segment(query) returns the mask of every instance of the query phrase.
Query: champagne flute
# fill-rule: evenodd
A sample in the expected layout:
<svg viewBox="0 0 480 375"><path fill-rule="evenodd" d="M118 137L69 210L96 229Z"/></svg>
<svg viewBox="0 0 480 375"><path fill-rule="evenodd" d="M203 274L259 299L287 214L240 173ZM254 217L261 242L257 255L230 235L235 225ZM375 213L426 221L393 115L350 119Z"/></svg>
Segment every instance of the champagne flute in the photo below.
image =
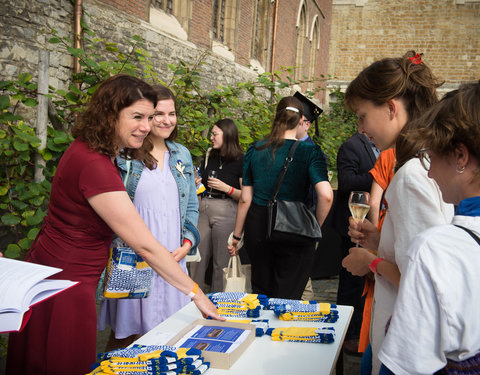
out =
<svg viewBox="0 0 480 375"><path fill-rule="evenodd" d="M356 223L362 222L366 216L370 208L369 202L370 200L370 195L368 192L358 191L352 191L349 198L348 203L349 208L353 218ZM358 248L358 241L356 245Z"/></svg>
<svg viewBox="0 0 480 375"><path fill-rule="evenodd" d="M209 170L208 174L208 178L217 178L218 174L216 170ZM210 187L209 191L210 195L211 195L213 188Z"/></svg>

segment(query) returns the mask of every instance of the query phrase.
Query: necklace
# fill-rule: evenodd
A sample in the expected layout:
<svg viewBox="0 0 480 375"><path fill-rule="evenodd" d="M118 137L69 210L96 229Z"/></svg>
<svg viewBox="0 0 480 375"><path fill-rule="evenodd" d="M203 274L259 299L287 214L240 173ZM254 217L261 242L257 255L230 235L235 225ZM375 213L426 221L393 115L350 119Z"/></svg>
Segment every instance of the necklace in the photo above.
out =
<svg viewBox="0 0 480 375"><path fill-rule="evenodd" d="M222 170L224 162L223 163L221 157L219 157L220 161L219 170Z"/></svg>

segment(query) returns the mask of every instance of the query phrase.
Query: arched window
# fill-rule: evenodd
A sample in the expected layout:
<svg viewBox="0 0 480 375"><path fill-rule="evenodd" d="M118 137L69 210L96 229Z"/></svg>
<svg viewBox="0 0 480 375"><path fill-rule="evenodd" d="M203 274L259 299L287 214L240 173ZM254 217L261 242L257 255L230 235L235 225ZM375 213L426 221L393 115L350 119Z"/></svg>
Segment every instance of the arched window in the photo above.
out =
<svg viewBox="0 0 480 375"><path fill-rule="evenodd" d="M295 72L295 79L302 79L304 74L303 75L304 63L304 45L306 40L307 34L307 23L305 3L302 0L297 23L296 43Z"/></svg>
<svg viewBox="0 0 480 375"><path fill-rule="evenodd" d="M252 33L251 54L251 58L257 60L264 68L267 62L268 35L269 19L269 0L254 0L254 10L253 8L254 21Z"/></svg>
<svg viewBox="0 0 480 375"><path fill-rule="evenodd" d="M153 0L151 4L154 8L160 9L167 13L168 14L172 14L173 12L173 0Z"/></svg>
<svg viewBox="0 0 480 375"><path fill-rule="evenodd" d="M225 6L226 0L213 0L213 20L212 25L214 38L220 41L220 42L224 42L225 20Z"/></svg>
<svg viewBox="0 0 480 375"><path fill-rule="evenodd" d="M230 49L235 50L235 34L237 19L236 21L237 13L237 0L213 0L213 16L212 25L213 37L219 42L229 47Z"/></svg>
<svg viewBox="0 0 480 375"><path fill-rule="evenodd" d="M150 23L154 26L181 39L187 39L188 27L191 16L191 10L192 8L190 0L151 0L150 17ZM172 23L172 19L176 21Z"/></svg>
<svg viewBox="0 0 480 375"><path fill-rule="evenodd" d="M315 78L315 72L318 59L318 54L320 50L320 30L319 19L317 15L316 15L313 21L311 31L310 42L310 48L309 71L309 79ZM310 88L313 88L314 83L309 84Z"/></svg>

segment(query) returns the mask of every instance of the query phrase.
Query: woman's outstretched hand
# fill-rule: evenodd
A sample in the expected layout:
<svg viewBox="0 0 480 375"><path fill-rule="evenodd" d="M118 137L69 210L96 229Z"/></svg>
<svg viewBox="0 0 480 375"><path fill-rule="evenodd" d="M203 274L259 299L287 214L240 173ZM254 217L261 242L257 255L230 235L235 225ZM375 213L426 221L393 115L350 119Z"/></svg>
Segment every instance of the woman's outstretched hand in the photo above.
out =
<svg viewBox="0 0 480 375"><path fill-rule="evenodd" d="M226 319L218 314L218 312L214 304L210 300L203 292L204 291L199 290L196 295L192 299L195 304L202 314L203 317L205 318L209 317L216 320L225 321Z"/></svg>

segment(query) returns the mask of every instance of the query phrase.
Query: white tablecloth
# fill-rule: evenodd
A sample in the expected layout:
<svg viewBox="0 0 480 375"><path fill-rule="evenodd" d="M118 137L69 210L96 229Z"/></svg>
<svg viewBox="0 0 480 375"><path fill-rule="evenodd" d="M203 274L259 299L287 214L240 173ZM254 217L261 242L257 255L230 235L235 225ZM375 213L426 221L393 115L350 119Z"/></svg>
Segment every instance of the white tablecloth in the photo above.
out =
<svg viewBox="0 0 480 375"><path fill-rule="evenodd" d="M332 323L318 323L281 321L269 310L262 311L260 319L269 319L269 327L288 327L292 326L311 327L334 326L336 333L336 339L334 343L330 344L287 342L272 341L270 336L256 337L254 341L228 371L224 370L211 368L207 371L206 375L264 375L323 375L332 374L353 312L353 306L338 306L339 316L338 322ZM137 340L135 344L150 345L162 345L188 325L197 319L202 319L201 314L192 301L186 306L168 319Z"/></svg>

